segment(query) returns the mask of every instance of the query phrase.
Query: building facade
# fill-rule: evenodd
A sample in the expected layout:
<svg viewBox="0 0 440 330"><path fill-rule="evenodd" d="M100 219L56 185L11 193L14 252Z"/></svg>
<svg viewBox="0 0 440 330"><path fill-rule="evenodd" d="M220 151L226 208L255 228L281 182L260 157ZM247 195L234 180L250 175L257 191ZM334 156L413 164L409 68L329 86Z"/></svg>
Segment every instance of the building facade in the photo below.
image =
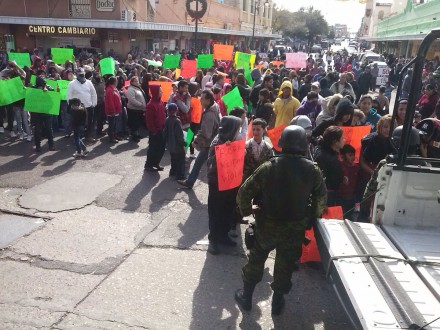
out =
<svg viewBox="0 0 440 330"><path fill-rule="evenodd" d="M408 0L402 12L396 12L402 9L401 1L395 0L395 4L390 7L390 14L377 22L372 28L372 34L365 37L365 39L375 44L375 48L383 52L392 53L399 56L410 57L415 56L422 40L431 30L440 28L440 0L430 0L429 2ZM435 41L428 52L428 58L432 58L436 56L440 56L440 41Z"/></svg>
<svg viewBox="0 0 440 330"><path fill-rule="evenodd" d="M117 53L123 54L134 48L144 51L150 51L168 49L192 49L195 45L195 21L187 14L186 1L180 0L48 0L44 1L20 0L18 6L14 0L0 1L0 48L20 50L45 49L53 47L74 46L78 48L88 48L106 52L112 49ZM273 6L272 0L267 0L268 6L262 6L263 1L247 0L208 0L206 14L198 24L198 50L208 50L211 43L235 44L243 50L248 46L252 35L255 7L257 10L255 20L255 38L258 47L264 48L271 40L282 36L272 34L271 26ZM196 1L190 1L191 9L195 9Z"/></svg>

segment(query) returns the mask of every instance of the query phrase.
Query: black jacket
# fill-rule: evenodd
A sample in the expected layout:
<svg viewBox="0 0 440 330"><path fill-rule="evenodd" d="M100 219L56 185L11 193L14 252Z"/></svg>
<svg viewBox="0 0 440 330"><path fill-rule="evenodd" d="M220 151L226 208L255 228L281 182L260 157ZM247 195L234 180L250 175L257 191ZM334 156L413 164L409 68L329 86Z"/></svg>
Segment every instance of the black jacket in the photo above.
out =
<svg viewBox="0 0 440 330"><path fill-rule="evenodd" d="M320 168L325 178L325 182L327 187L327 190L331 190L335 191L339 189L339 187L343 180L344 174L342 167L339 161L337 152L332 149L325 146L318 146L314 159Z"/></svg>

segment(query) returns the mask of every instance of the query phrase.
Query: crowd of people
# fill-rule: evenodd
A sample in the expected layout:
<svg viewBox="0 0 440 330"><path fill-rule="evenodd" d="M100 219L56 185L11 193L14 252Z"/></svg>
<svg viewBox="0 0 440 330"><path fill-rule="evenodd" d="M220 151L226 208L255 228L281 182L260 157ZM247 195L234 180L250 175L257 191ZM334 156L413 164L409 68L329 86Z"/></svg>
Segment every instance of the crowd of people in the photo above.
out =
<svg viewBox="0 0 440 330"><path fill-rule="evenodd" d="M148 131L148 149L144 170L148 172L164 171L161 161L166 149L171 155L170 175L182 187L192 189L205 163L208 175L209 253L219 254L221 245L236 246L230 230L245 222L244 217L256 210L268 232L277 233L279 240L274 241L260 232L257 236L257 245L251 252L250 261L243 269L245 287L235 297L243 308L248 309L254 286L261 280L264 263L270 250L276 248L281 270L273 282L275 310L279 312L283 304L282 295L290 290L290 275L301 254L301 245L307 223L320 215L326 207L342 206L345 218L369 221L371 204L363 202L372 196L363 195L381 160L397 151L390 136L397 138L406 115L407 98L399 96L397 116L390 116L390 83L379 88L379 95L374 97L369 93L376 89L374 67L365 66L353 57L334 55L334 68L322 66L323 59L308 58L303 68L296 70L272 63L268 58L258 58L247 79L245 68L234 67L233 62L216 60L214 66L196 72L194 76L186 79L178 75L178 70L164 69L157 65L161 58L155 57L153 66L149 60L129 53L125 60L117 60L114 74L102 76L98 65L100 57L79 57L60 66L47 57L40 57L37 49L31 57L32 66L21 68L12 60L0 73L0 79L22 78L24 88L52 89L47 80L69 80L65 101L60 101L60 115L26 112L23 100L0 107L0 133L9 134L9 139L34 140L36 152L42 152L41 141L47 137L49 150L56 150L54 132L64 135L65 139L57 139L57 145L73 136L76 158L87 156L89 146L97 142L115 144L125 140L137 144ZM438 82L434 79L438 68L424 84L414 124L423 135L412 152L425 157L439 157L440 123L440 102L437 94ZM243 139L245 147L243 186L220 191L215 147ZM358 163L355 148L345 142L342 127L368 126L366 137L362 138ZM244 106L229 109L223 98L235 87ZM288 127L282 133L279 145L282 151L274 150L278 141L270 141L266 130L284 126ZM285 219L296 213L294 225L280 227L273 219ZM170 82L173 90L164 103L162 86L156 82ZM287 195L279 198L275 191L285 186ZM191 168L187 168L185 158L196 158ZM305 207L312 195L312 209ZM194 135L188 144L187 134L191 131ZM35 84L31 84L31 75L36 75Z"/></svg>

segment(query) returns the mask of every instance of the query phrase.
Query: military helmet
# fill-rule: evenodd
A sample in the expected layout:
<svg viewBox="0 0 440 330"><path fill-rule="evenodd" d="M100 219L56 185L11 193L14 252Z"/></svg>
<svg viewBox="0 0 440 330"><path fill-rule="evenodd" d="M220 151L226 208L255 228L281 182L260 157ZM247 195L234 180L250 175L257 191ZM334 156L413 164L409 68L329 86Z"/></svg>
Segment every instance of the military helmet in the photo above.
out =
<svg viewBox="0 0 440 330"><path fill-rule="evenodd" d="M308 145L306 132L305 129L300 126L296 125L291 125L286 127L283 131L279 140L278 145L285 153L290 153L306 155L307 151Z"/></svg>
<svg viewBox="0 0 440 330"><path fill-rule="evenodd" d="M420 135L419 130L413 127L411 127L411 129L409 141L409 147L416 147L420 145ZM392 144L393 144L394 148L399 149L400 145L401 135L402 137L403 126L399 126L394 129L391 140Z"/></svg>
<svg viewBox="0 0 440 330"><path fill-rule="evenodd" d="M296 116L291 120L290 125L297 125L303 128L307 131L312 129L312 123L310 119L305 115L299 115L297 116Z"/></svg>

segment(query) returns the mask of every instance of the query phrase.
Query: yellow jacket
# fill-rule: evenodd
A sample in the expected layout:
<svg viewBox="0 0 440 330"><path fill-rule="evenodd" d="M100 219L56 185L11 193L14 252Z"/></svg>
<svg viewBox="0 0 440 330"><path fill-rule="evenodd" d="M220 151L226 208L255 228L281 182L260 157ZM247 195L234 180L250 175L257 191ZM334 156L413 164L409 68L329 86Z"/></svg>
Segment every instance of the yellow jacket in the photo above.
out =
<svg viewBox="0 0 440 330"><path fill-rule="evenodd" d="M297 109L299 108L300 104L299 100L292 96L292 85L290 81L284 81L281 86L280 89L279 97L275 100L274 105L274 112L276 116L275 127L285 124L285 125L289 125L291 121L295 115ZM285 99L281 98L282 90L287 87L291 88L290 89L290 96Z"/></svg>

